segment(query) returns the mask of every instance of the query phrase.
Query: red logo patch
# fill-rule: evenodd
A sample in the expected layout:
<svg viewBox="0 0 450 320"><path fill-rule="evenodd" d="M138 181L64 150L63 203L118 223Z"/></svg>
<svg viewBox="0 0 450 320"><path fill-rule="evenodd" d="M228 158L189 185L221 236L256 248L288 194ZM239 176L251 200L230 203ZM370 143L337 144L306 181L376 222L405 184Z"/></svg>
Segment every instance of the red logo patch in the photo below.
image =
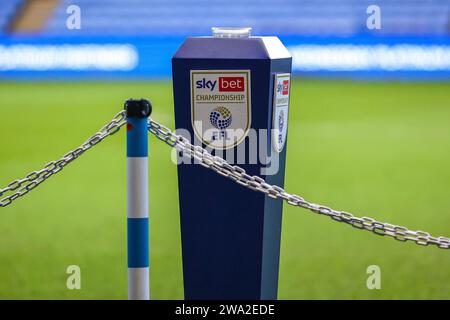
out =
<svg viewBox="0 0 450 320"><path fill-rule="evenodd" d="M219 92L240 92L244 91L244 77L219 77Z"/></svg>
<svg viewBox="0 0 450 320"><path fill-rule="evenodd" d="M289 80L283 80L282 93L282 95L287 95L289 92Z"/></svg>

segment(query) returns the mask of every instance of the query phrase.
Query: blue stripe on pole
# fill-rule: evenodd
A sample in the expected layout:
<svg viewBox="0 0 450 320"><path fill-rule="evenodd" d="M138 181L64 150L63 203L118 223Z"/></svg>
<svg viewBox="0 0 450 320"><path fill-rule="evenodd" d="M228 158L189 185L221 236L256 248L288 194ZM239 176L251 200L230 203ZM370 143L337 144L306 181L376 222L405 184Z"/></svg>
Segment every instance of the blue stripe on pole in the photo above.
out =
<svg viewBox="0 0 450 320"><path fill-rule="evenodd" d="M127 120L127 157L148 157L148 143L147 122L147 118L140 118L129 117Z"/></svg>
<svg viewBox="0 0 450 320"><path fill-rule="evenodd" d="M128 236L127 234L128 250L128 268L136 268L149 267L149 218L128 218L127 220Z"/></svg>

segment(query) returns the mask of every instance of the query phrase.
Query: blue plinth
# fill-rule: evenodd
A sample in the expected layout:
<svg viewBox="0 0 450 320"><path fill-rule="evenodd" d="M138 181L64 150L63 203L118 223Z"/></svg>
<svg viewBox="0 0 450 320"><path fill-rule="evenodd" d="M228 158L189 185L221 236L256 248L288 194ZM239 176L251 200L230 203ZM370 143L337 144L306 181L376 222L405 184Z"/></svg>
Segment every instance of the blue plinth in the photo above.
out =
<svg viewBox="0 0 450 320"><path fill-rule="evenodd" d="M179 196L185 299L276 299L277 295L282 212L282 202L248 189L197 164L179 164L178 170ZM192 105L194 92L192 86L211 88L207 81L193 79L198 70L206 74L209 69L214 72L218 70L236 72L244 69L247 77L248 92L251 109L248 121L251 129L272 129L274 119L274 88L277 74L290 74L292 62L289 53L276 37L227 38L200 37L186 39L172 59L176 129L187 129L192 139L195 135L193 122ZM279 154L279 171L273 175L262 175L261 170L274 151L273 138L270 131L265 135L257 136L258 143L266 144L267 152L255 163L251 164L248 158L244 164L238 164L251 175L258 175L269 183L284 187L286 144ZM225 84L219 84L227 90L239 90L239 77L232 73ZM244 146L249 155L248 136L233 149ZM233 121L237 121L239 117L233 114ZM221 109L217 109L221 116L225 116ZM202 147L212 146L203 142ZM212 114L210 121L216 120ZM217 152L212 147L212 153ZM225 120L222 125L227 126ZM200 108L197 112L203 112Z"/></svg>

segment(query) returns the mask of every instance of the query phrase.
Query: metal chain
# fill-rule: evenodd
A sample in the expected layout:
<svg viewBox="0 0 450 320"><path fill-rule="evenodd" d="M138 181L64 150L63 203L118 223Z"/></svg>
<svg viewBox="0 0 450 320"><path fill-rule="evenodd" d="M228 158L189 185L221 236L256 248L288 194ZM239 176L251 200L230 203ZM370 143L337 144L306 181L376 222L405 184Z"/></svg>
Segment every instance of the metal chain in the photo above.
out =
<svg viewBox="0 0 450 320"><path fill-rule="evenodd" d="M25 178L13 181L6 187L0 190L0 207L5 207L10 204L19 197L23 196L35 188L50 177L59 172L67 165L83 154L83 153L118 131L126 122L126 111L122 111L115 115L113 119L87 140L79 147L67 153L60 159L47 163L44 168L38 171L34 171L27 175ZM13 191L15 192L1 199L3 195Z"/></svg>
<svg viewBox="0 0 450 320"><path fill-rule="evenodd" d="M334 210L328 207L309 202L299 196L287 193L284 189L278 186L268 184L261 177L248 175L245 170L237 166L233 166L220 157L211 155L208 151L200 146L192 145L187 138L175 134L169 129L149 118L148 123L148 130L159 139L163 141L170 146L177 149L183 155L197 160L199 164L225 177L232 179L237 183L250 189L256 191L261 192L274 199L281 199L285 201L290 205L304 208L316 213L324 215L329 217L336 221L348 224L356 228L370 231L378 235L384 236L386 235L403 242L409 241L413 241L417 244L426 246L433 245L443 249L450 249L450 238L446 237L433 237L429 233L422 231L413 231L401 226L380 222L368 217L364 217L358 218L349 213L341 211Z"/></svg>

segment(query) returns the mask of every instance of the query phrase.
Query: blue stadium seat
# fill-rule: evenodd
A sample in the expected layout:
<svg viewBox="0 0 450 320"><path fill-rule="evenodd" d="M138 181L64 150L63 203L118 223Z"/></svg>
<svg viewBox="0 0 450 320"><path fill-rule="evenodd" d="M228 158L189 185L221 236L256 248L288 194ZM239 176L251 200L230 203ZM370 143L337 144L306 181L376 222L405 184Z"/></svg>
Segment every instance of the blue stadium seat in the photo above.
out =
<svg viewBox="0 0 450 320"><path fill-rule="evenodd" d="M22 4L23 0L0 0L0 33L5 32L9 25L11 21L11 19L15 14L20 5Z"/></svg>

